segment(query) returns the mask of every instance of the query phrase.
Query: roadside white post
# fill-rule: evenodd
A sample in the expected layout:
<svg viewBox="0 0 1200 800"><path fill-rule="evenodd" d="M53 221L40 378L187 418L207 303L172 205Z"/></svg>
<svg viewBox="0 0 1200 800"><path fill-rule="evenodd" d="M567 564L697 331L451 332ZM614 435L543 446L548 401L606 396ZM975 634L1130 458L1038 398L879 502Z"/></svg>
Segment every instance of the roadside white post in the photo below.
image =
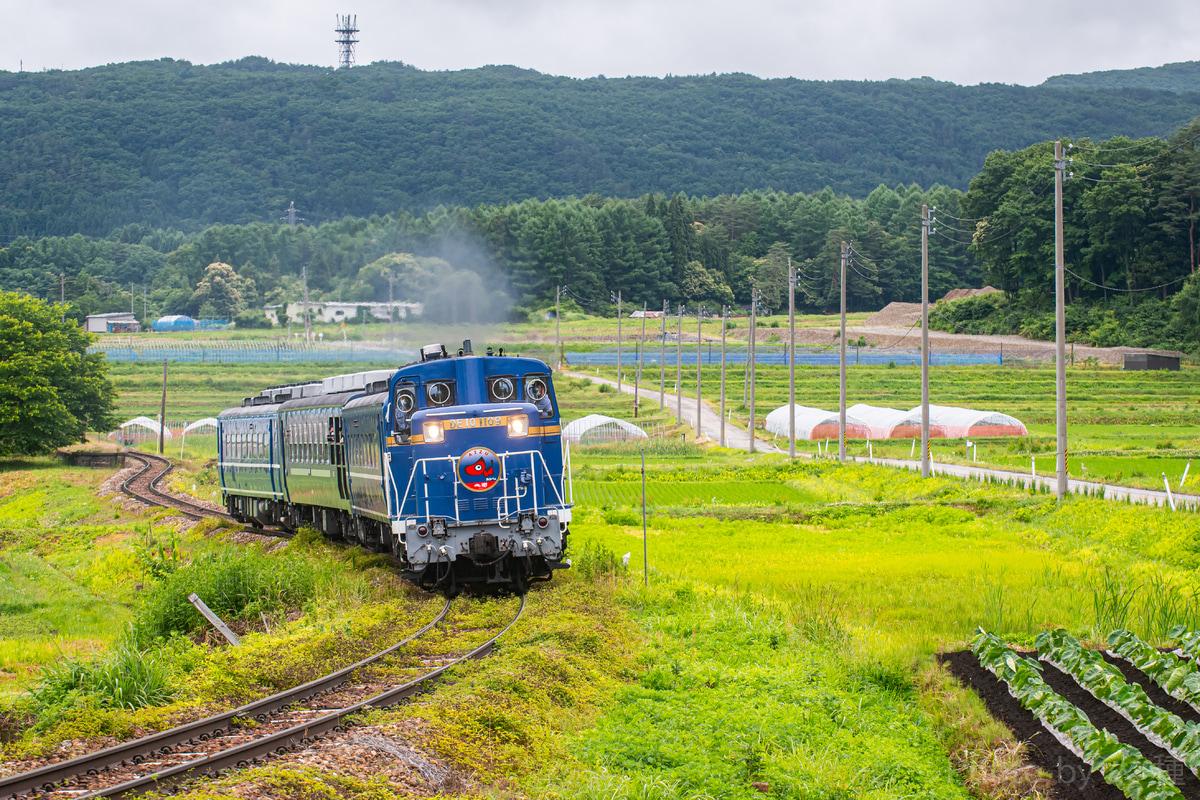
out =
<svg viewBox="0 0 1200 800"><path fill-rule="evenodd" d="M1169 504L1172 511L1176 511L1176 506L1173 497L1168 479L1164 471L1162 474Z"/></svg>

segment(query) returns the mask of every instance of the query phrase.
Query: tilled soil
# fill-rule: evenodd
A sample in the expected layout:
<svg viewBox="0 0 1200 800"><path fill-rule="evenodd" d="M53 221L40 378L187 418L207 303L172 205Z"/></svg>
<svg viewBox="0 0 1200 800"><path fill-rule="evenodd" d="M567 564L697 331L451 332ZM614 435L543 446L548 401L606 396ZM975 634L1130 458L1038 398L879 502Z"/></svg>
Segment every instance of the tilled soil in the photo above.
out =
<svg viewBox="0 0 1200 800"><path fill-rule="evenodd" d="M939 660L946 665L957 678L977 693L994 717L1008 726L1017 738L1029 743L1030 761L1051 775L1054 782L1053 796L1058 800L1120 800L1125 794L1104 781L1099 772L1092 772L1088 765L1057 741L1033 714L1024 708L1008 691L1008 687L980 665L975 655L969 651L939 654ZM1200 780L1183 765L1164 750L1150 743L1131 723L1080 687L1072 678L1043 661L1043 680L1064 698L1078 707L1097 728L1106 729L1122 742L1135 748L1173 779L1185 798L1200 800ZM1129 679L1143 684L1152 700L1186 720L1200 721L1200 715L1188 708L1189 715L1179 713L1178 707L1183 705L1158 688L1153 692L1145 685L1152 682L1138 671L1119 659L1113 661Z"/></svg>

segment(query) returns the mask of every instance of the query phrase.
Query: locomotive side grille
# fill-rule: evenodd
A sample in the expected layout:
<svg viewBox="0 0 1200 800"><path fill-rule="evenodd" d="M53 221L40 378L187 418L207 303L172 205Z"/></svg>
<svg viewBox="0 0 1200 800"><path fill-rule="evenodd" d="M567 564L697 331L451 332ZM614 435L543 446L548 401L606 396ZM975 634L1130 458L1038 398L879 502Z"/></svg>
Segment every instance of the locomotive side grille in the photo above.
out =
<svg viewBox="0 0 1200 800"><path fill-rule="evenodd" d="M474 498L474 510L488 510L492 501L488 498L484 497L482 498Z"/></svg>
<svg viewBox="0 0 1200 800"><path fill-rule="evenodd" d="M457 508L460 513L470 511L471 509L471 499L459 499L457 502Z"/></svg>

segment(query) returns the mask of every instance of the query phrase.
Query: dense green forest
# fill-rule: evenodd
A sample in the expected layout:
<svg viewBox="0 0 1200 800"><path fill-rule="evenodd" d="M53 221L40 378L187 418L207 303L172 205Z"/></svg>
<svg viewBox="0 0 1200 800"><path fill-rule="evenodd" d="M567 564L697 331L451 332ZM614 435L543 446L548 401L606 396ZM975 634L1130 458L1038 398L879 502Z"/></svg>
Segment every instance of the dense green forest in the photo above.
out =
<svg viewBox="0 0 1200 800"><path fill-rule="evenodd" d="M837 308L841 241L852 241L858 254L847 285L851 308L872 310L894 300L917 300L920 288L920 209L923 202L957 214L962 193L942 186L925 191L915 186L878 187L861 201L826 190L810 194L751 192L707 198L649 195L634 199L586 197L471 207L442 207L419 216L403 213L292 227L282 224L218 225L191 236L131 224L100 240L82 236L17 239L0 250L0 287L23 290L52 300L64 293L77 316L132 308L141 316L143 286L147 316L169 313L204 314L206 269L214 262L227 263L236 273L223 281L236 288L237 301L208 311L219 316L300 298L300 269L306 265L312 299L370 301L388 298L387 270L393 271L395 299L427 301L427 307L458 319L506 316L511 307L553 299L557 286L567 286L567 297L587 308L606 308L610 292L621 291L625 301L657 308L663 303L749 304L752 284L761 288L765 308L785 305L789 257L800 270L800 307L816 311ZM983 272L965 244L936 238L931 244L933 293L979 283Z"/></svg>
<svg viewBox="0 0 1200 800"><path fill-rule="evenodd" d="M1112 89L1118 88L1159 90L1175 92L1200 92L1200 61L1168 63L1159 67L1145 67L1121 70L1113 70L1053 76L1045 81L1041 86L1064 89L1093 89L1097 88Z"/></svg>
<svg viewBox="0 0 1200 800"><path fill-rule="evenodd" d="M1156 135L1200 114L1200 95L1132 89L1069 89L991 85L966 87L928 80L874 82L767 80L739 74L657 78L570 79L509 67L431 73L395 62L335 71L248 58L208 67L169 59L67 71L0 74L0 238L83 235L103 237L131 223L195 233L215 224L275 223L292 200L309 223L427 210L590 194L629 198L653 193L707 197L765 188L794 195L830 189L863 198L880 185L942 185L964 189L990 151L1018 149L1057 136Z"/></svg>
<svg viewBox="0 0 1200 800"><path fill-rule="evenodd" d="M1196 274L1200 250L1200 123L1193 122L1165 140L1115 138L1098 144L1085 140L1067 144L1063 207L1066 292L1069 298L1067 329L1073 340L1105 346L1132 345L1200 350L1200 279ZM941 235L972 243L971 250L984 263L987 280L1004 291L1004 295L960 301L939 309L933 324L945 330L985 333L1021 333L1038 338L1053 337L1055 238L1054 228L1053 143L1044 143L1014 152L993 152L963 198L959 215L944 214Z"/></svg>

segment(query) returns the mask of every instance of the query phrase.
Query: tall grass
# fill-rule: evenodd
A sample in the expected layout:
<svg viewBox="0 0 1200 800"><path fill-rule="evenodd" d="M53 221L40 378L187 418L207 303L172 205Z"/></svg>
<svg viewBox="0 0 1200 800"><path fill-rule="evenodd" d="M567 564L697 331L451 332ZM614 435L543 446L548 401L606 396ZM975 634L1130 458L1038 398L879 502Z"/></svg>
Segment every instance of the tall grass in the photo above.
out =
<svg viewBox="0 0 1200 800"><path fill-rule="evenodd" d="M174 698L175 690L172 684L173 671L168 662L157 654L142 652L127 642L110 651L87 658L65 658L42 667L38 676L29 689L30 701L39 717L59 709L74 705L81 699L91 698L104 707L133 709L162 704Z"/></svg>
<svg viewBox="0 0 1200 800"><path fill-rule="evenodd" d="M318 571L308 559L285 554L272 556L253 549L232 549L217 552L167 575L146 594L136 610L131 634L133 642L140 647L148 647L157 639L194 632L208 623L187 599L194 592L218 615L226 619L253 618L260 613L271 613L299 607L313 597L318 581Z"/></svg>

